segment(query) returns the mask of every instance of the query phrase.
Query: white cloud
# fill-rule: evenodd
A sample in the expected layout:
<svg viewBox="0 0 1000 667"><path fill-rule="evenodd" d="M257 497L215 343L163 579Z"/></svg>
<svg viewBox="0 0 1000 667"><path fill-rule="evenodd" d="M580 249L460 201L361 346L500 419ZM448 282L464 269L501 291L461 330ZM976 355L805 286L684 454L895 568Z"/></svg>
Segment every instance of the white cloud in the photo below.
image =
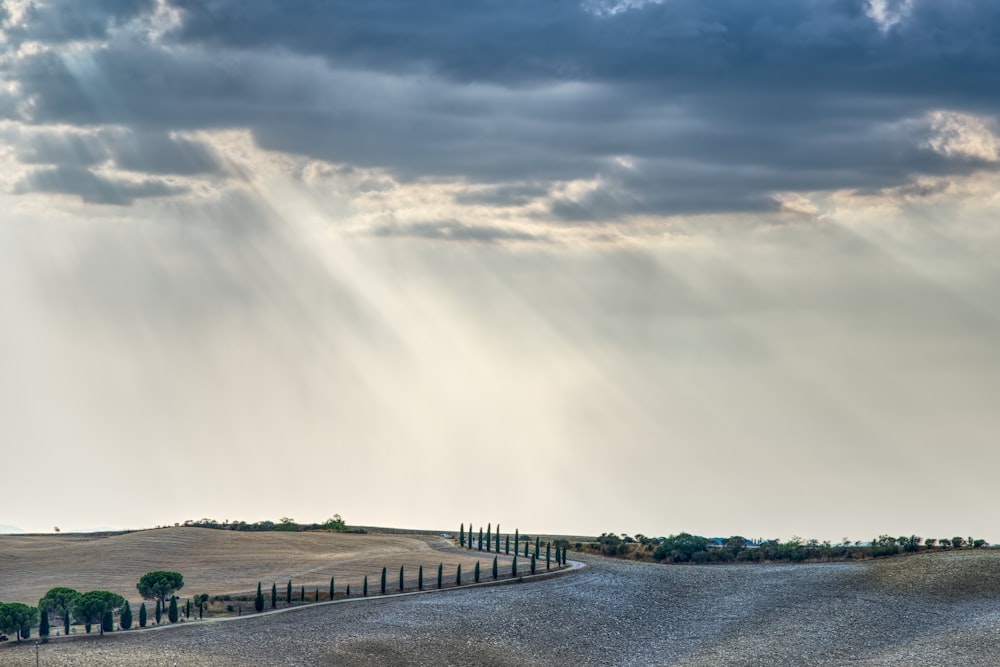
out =
<svg viewBox="0 0 1000 667"><path fill-rule="evenodd" d="M926 143L931 149L947 157L968 158L990 162L1000 162L1000 140L994 132L988 119L970 114L952 111L937 110L930 113L927 118L933 135Z"/></svg>

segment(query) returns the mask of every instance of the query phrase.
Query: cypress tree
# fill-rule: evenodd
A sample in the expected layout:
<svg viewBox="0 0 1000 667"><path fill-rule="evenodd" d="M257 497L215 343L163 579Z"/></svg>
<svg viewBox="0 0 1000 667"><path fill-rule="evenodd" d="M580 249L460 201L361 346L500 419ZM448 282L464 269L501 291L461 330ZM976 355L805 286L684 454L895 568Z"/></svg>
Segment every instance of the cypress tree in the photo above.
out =
<svg viewBox="0 0 1000 667"><path fill-rule="evenodd" d="M399 574L399 590L400 592L404 591L404 585L405 581L404 576L404 566L401 564Z"/></svg>
<svg viewBox="0 0 1000 667"><path fill-rule="evenodd" d="M519 544L519 529L515 529L514 548L515 554L517 553Z"/></svg>
<svg viewBox="0 0 1000 667"><path fill-rule="evenodd" d="M292 583L290 579L287 584L286 595L286 602L290 605L292 601Z"/></svg>
<svg viewBox="0 0 1000 667"><path fill-rule="evenodd" d="M263 611L264 607L264 597L262 591L261 584L262 583L258 582L258 586L254 604L257 612Z"/></svg>
<svg viewBox="0 0 1000 667"><path fill-rule="evenodd" d="M139 627L142 628L146 627L147 621L147 612L145 603L143 602L140 607L139 612Z"/></svg>
<svg viewBox="0 0 1000 667"><path fill-rule="evenodd" d="M511 576L516 578L517 574L517 555L515 551L515 554L513 558L511 568L512 568L511 572Z"/></svg>
<svg viewBox="0 0 1000 667"><path fill-rule="evenodd" d="M318 602L319 600L320 592L319 594L320 589L317 586L314 592L314 602Z"/></svg>
<svg viewBox="0 0 1000 667"><path fill-rule="evenodd" d="M498 554L500 551L500 538L501 540L500 524L498 524L495 534L495 550Z"/></svg>
<svg viewBox="0 0 1000 667"><path fill-rule="evenodd" d="M387 568L383 567L382 569L380 582L381 584L381 593L383 596L386 592L387 572Z"/></svg>
<svg viewBox="0 0 1000 667"><path fill-rule="evenodd" d="M158 598L155 610L155 620L157 625L160 624L162 616L162 604Z"/></svg>
<svg viewBox="0 0 1000 667"><path fill-rule="evenodd" d="M203 619L203 614L205 602L202 598L199 601L199 620Z"/></svg>
<svg viewBox="0 0 1000 667"><path fill-rule="evenodd" d="M505 554L509 555L510 551L510 538L509 534L505 536ZM515 550L516 548L516 543L515 545Z"/></svg>
<svg viewBox="0 0 1000 667"><path fill-rule="evenodd" d="M546 569L548 570L550 569L551 551L551 543L547 541L546 546ZM558 545L556 554L558 559Z"/></svg>
<svg viewBox="0 0 1000 667"><path fill-rule="evenodd" d="M186 598L185 609L185 617L186 619L190 619L191 611L191 602L190 598Z"/></svg>
<svg viewBox="0 0 1000 667"><path fill-rule="evenodd" d="M301 586L300 587L300 602L305 603L306 599L305 598L304 585L303 585Z"/></svg>
<svg viewBox="0 0 1000 667"><path fill-rule="evenodd" d="M330 581L329 592L329 599L332 600L334 599L335 591L335 581L333 576L332 576Z"/></svg>
<svg viewBox="0 0 1000 667"><path fill-rule="evenodd" d="M366 596L368 595L368 577L367 574L364 578L363 591L363 595Z"/></svg>
<svg viewBox="0 0 1000 667"><path fill-rule="evenodd" d="M439 566L437 574L437 589L441 589L443 585L443 563L439 563Z"/></svg>
<svg viewBox="0 0 1000 667"><path fill-rule="evenodd" d="M114 630L114 626L113 613L111 609L107 609L102 616L101 627L101 632L110 632Z"/></svg>
<svg viewBox="0 0 1000 667"><path fill-rule="evenodd" d="M479 583L480 579L480 563L477 559L474 570L474 579L475 583Z"/></svg>
<svg viewBox="0 0 1000 667"><path fill-rule="evenodd" d="M456 585L459 586L461 585L461 564L458 564L456 572Z"/></svg>
<svg viewBox="0 0 1000 667"><path fill-rule="evenodd" d="M489 522L488 525L486 535L486 551L489 552L491 548L491 525Z"/></svg>
<svg viewBox="0 0 1000 667"><path fill-rule="evenodd" d="M422 591L424 587L423 574L423 567L424 566L420 565L418 571L418 590Z"/></svg>
<svg viewBox="0 0 1000 667"><path fill-rule="evenodd" d="M464 547L465 545L465 536L464 523L462 523L460 527L460 546Z"/></svg>
<svg viewBox="0 0 1000 667"><path fill-rule="evenodd" d="M168 609L168 620L172 623L176 623L178 620L178 609L176 599L177 601L177 596L172 596L170 602Z"/></svg>
<svg viewBox="0 0 1000 667"><path fill-rule="evenodd" d="M536 559L539 557L540 549L540 537L536 537L534 551L534 556Z"/></svg>
<svg viewBox="0 0 1000 667"><path fill-rule="evenodd" d="M498 577L498 557L494 556L492 567L492 576L495 581Z"/></svg>
<svg viewBox="0 0 1000 667"><path fill-rule="evenodd" d="M471 550L473 547L473 527L471 521L470 523L468 532L467 543L467 548Z"/></svg>
<svg viewBox="0 0 1000 667"><path fill-rule="evenodd" d="M276 587L276 583L272 582L271 599L271 607L272 609L276 608L277 594Z"/></svg>
<svg viewBox="0 0 1000 667"><path fill-rule="evenodd" d="M86 623L85 621L85 633L90 634L92 629L92 625L91 622L87 621Z"/></svg>
<svg viewBox="0 0 1000 667"><path fill-rule="evenodd" d="M345 592L345 597L347 597L349 598L351 594L351 590L350 585L349 583L346 587Z"/></svg>
<svg viewBox="0 0 1000 667"><path fill-rule="evenodd" d="M478 550L481 551L483 550L483 529L481 528L480 527L479 534Z"/></svg>
<svg viewBox="0 0 1000 667"><path fill-rule="evenodd" d="M524 557L528 559L529 553L529 540L526 538L524 542Z"/></svg>
<svg viewBox="0 0 1000 667"><path fill-rule="evenodd" d="M47 639L50 633L50 626L48 610L43 608L40 613L39 635L43 640ZM124 612L123 617L124 619Z"/></svg>
<svg viewBox="0 0 1000 667"><path fill-rule="evenodd" d="M563 547L561 550L561 559L562 565L566 565L566 560L568 547Z"/></svg>
<svg viewBox="0 0 1000 667"><path fill-rule="evenodd" d="M533 553L531 557L530 570L533 576L536 572L536 557Z"/></svg>
<svg viewBox="0 0 1000 667"><path fill-rule="evenodd" d="M133 621L133 617L129 602L126 600L120 615L120 620L119 624L121 629L126 630L130 629Z"/></svg>

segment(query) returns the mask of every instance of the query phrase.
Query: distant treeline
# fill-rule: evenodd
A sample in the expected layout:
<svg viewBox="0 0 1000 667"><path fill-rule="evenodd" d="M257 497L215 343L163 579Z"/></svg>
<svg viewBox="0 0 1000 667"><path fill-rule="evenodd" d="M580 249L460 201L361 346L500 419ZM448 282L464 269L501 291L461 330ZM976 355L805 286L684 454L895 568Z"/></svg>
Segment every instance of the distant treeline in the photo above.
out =
<svg viewBox="0 0 1000 667"><path fill-rule="evenodd" d="M181 525L189 527L198 527L215 529L253 532L260 531L286 531L293 532L298 531L325 530L343 533L367 533L364 528L348 526L339 514L335 514L323 523L315 523L301 524L288 517L283 517L277 522L267 520L250 523L243 521L235 521L231 522L227 520L221 522L210 518L204 518L197 520L186 520Z"/></svg>
<svg viewBox="0 0 1000 667"><path fill-rule="evenodd" d="M596 540L585 544L577 543L576 548L610 556L670 563L727 563L833 561L875 558L929 550L974 549L990 546L985 540L970 537L932 538L925 539L915 535L895 537L883 534L869 542L843 540L839 543L823 542L795 537L783 542L776 539L752 541L740 536L725 538L707 538L684 532L668 537L649 537L639 534L632 536L625 534L604 533Z"/></svg>

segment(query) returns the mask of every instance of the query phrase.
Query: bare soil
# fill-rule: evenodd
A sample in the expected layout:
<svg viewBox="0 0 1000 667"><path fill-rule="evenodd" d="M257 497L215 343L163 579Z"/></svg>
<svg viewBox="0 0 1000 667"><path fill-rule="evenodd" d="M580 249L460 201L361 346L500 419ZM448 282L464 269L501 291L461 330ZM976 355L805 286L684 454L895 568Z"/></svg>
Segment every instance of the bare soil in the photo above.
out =
<svg viewBox="0 0 1000 667"><path fill-rule="evenodd" d="M42 665L340 665L363 667L378 665L493 665L499 667L531 665L769 665L996 665L1000 647L1000 551L973 552L949 552L859 563L732 566L655 565L579 555L589 568L547 581L305 607L288 613L216 623L190 624L149 632L118 632L100 639L54 641L41 648ZM29 646L0 648L0 664L31 666L36 656Z"/></svg>

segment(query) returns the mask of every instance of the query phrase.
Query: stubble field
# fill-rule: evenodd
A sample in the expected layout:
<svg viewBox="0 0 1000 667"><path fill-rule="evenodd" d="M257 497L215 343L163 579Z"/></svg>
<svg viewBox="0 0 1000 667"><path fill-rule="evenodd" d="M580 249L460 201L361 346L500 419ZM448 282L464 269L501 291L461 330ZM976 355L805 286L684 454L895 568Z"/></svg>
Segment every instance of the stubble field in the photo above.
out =
<svg viewBox="0 0 1000 667"><path fill-rule="evenodd" d="M925 554L863 563L725 566L666 566L579 556L588 568L546 581L488 588L464 589L309 607L286 613L143 632L116 633L101 639L55 641L42 648L43 665L342 665L359 667L377 665L689 665L995 665L1000 648L1000 551L980 550ZM0 664L34 665L34 651L26 646L0 649Z"/></svg>

